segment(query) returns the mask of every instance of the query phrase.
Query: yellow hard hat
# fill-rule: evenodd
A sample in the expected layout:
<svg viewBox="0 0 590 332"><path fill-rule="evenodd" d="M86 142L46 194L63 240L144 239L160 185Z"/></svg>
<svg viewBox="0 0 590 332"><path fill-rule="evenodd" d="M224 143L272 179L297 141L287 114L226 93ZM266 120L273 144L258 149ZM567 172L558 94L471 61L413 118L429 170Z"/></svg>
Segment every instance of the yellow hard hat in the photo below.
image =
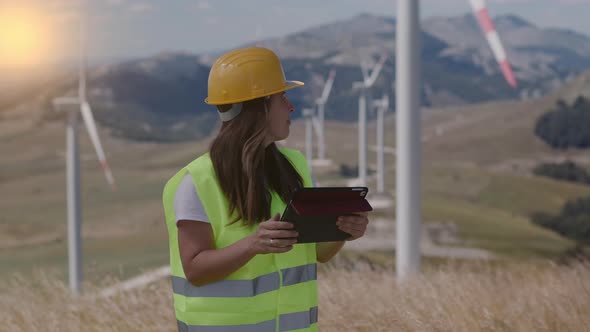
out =
<svg viewBox="0 0 590 332"><path fill-rule="evenodd" d="M249 47L228 52L216 60L211 69L208 80L208 96L205 100L206 104L215 105L232 104L255 99L303 86L304 82L294 81L286 81L281 63L275 53L269 49L257 47Z"/></svg>

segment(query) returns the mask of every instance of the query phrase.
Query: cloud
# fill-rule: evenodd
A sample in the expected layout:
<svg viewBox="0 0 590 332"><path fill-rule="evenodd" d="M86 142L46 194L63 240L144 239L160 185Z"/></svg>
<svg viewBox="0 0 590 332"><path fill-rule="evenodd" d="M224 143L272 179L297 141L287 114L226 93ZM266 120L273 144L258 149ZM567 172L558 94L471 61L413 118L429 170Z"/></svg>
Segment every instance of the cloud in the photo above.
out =
<svg viewBox="0 0 590 332"><path fill-rule="evenodd" d="M580 4L585 3L590 4L590 0L558 0L559 3L566 4Z"/></svg>
<svg viewBox="0 0 590 332"><path fill-rule="evenodd" d="M80 21L80 12L77 10L73 10L70 9L66 10L61 10L60 12L53 15L55 17L56 21L63 23L76 23Z"/></svg>
<svg viewBox="0 0 590 332"><path fill-rule="evenodd" d="M539 0L489 0L489 2L494 3L506 4L507 3L521 3L534 2Z"/></svg>
<svg viewBox="0 0 590 332"><path fill-rule="evenodd" d="M210 3L206 0L200 0L196 2L194 7L199 10L206 10L211 8L211 7Z"/></svg>
<svg viewBox="0 0 590 332"><path fill-rule="evenodd" d="M39 1L35 1L39 4L45 5L46 6L52 10L62 10L66 9L79 8L81 7L81 2L79 1L67 0L46 0L45 2Z"/></svg>
<svg viewBox="0 0 590 332"><path fill-rule="evenodd" d="M489 2L494 3L506 4L515 3L529 3L538 2L536 3L543 2L550 2L546 0L545 1L541 0L489 0ZM565 5L584 4L590 4L590 0L553 0L552 2L559 4Z"/></svg>
<svg viewBox="0 0 590 332"><path fill-rule="evenodd" d="M285 17L287 14L286 10L282 7L274 5L271 8L271 10L272 14L281 17Z"/></svg>
<svg viewBox="0 0 590 332"><path fill-rule="evenodd" d="M208 25L217 25L220 21L221 20L217 17L207 17L205 20L205 24Z"/></svg>
<svg viewBox="0 0 590 332"><path fill-rule="evenodd" d="M125 3L125 0L106 0L107 4L114 6L119 6Z"/></svg>
<svg viewBox="0 0 590 332"><path fill-rule="evenodd" d="M129 10L133 12L140 13L144 13L148 12L153 11L155 7L151 4L147 3L134 3L129 6Z"/></svg>

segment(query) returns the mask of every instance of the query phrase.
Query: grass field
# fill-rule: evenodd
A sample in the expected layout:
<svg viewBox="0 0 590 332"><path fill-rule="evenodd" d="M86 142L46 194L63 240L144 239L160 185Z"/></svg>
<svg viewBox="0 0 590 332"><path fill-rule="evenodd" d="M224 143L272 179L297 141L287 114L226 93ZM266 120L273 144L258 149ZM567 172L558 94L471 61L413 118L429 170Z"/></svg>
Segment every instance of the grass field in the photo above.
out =
<svg viewBox="0 0 590 332"><path fill-rule="evenodd" d="M320 271L318 276L319 296L319 327L321 331L462 331L470 332L515 331L587 331L590 321L590 266L582 264L559 266L546 262L511 263L451 262L432 264L426 260L423 275L398 284L391 269L369 269L367 265L358 264L353 269L344 269L334 265ZM4 331L176 331L169 281L162 281L106 298L99 296L101 287L115 283L114 279L104 280L98 284L88 284L84 296L72 298L62 280L52 273L14 277L0 284L0 317Z"/></svg>

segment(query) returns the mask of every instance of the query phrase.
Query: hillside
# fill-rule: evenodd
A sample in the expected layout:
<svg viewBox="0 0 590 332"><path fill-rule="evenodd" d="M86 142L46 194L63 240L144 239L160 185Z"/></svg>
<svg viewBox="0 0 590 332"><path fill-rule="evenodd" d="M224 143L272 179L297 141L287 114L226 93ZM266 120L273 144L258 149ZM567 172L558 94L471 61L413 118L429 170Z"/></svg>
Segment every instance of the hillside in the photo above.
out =
<svg viewBox="0 0 590 332"><path fill-rule="evenodd" d="M590 71L582 74L578 76L567 84L560 88L554 93L552 95L552 100L562 99L570 104L576 100L580 96L584 96L590 98Z"/></svg>
<svg viewBox="0 0 590 332"><path fill-rule="evenodd" d="M565 200L590 194L590 187L533 176L530 171L538 162L572 159L584 167L590 166L589 152L570 150L556 153L535 137L532 130L537 117L551 107L553 96L532 101L489 103L469 106L425 109L423 119L423 214L425 223L456 225L459 242L454 246L482 248L504 258L539 258L558 257L574 245L570 241L528 222L532 212L558 212ZM165 181L181 167L206 150L209 138L173 144L135 142L109 135L110 129L102 128L100 133L119 188L118 192L112 193L104 180L86 133L81 130L85 269L88 280L98 280L105 275L127 276L167 263L167 238L161 204L161 193ZM0 209L4 212L0 219L0 264L3 268L0 279L16 271L27 272L34 268L57 268L65 273L66 255L65 173L64 168L65 130L63 121L33 122L23 113L11 114L0 123L0 154L11 157L0 159ZM357 128L353 123L327 121L327 156L335 162L330 168L314 168L314 176L320 185L345 185L349 179L340 176L339 164L356 165ZM304 122L294 121L287 145L303 150ZM390 195L394 195L395 167L393 155L387 154L386 188ZM395 136L394 118L391 113L387 118L386 144L393 149ZM394 214L393 208L374 212L374 218L392 222ZM374 153L370 153L370 168L375 169ZM372 133L368 142L372 147L375 143ZM375 184L372 179L368 185L374 192ZM373 122L368 133L375 132Z"/></svg>

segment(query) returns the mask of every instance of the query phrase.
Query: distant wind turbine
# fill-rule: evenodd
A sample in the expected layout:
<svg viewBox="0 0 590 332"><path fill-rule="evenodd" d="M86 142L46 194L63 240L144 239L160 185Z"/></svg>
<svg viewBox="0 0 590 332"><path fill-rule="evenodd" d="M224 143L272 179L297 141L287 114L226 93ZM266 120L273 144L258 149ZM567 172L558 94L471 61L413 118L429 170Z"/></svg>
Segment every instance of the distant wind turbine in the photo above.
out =
<svg viewBox="0 0 590 332"><path fill-rule="evenodd" d="M86 26L87 14L83 5L80 19L81 25L81 41L79 65L78 92L78 97L61 97L53 99L53 104L56 109L68 109L67 134L67 196L68 218L68 252L70 289L77 296L81 291L82 273L82 263L81 210L80 165L78 134L78 112L80 112L86 127L107 181L110 185L112 190L116 192L116 185L99 138L97 129L87 97L86 88Z"/></svg>
<svg viewBox="0 0 590 332"><path fill-rule="evenodd" d="M318 160L314 161L314 164L321 165L328 165L331 163L326 159L325 148L325 105L329 97L335 78L336 72L333 68L329 73L328 77L325 83L322 94L316 101L317 109L317 118L314 118L314 126L318 140Z"/></svg>
<svg viewBox="0 0 590 332"><path fill-rule="evenodd" d="M313 156L313 109L307 108L302 109L302 114L305 120L305 129L306 127L305 136L305 144L306 158L310 167L311 172L311 163Z"/></svg>
<svg viewBox="0 0 590 332"><path fill-rule="evenodd" d="M383 195L385 192L385 176L384 153L384 141L385 119L385 114L389 108L389 97L387 93L385 93L382 98L373 102L373 103L377 110L377 131L376 135L377 147L377 194Z"/></svg>
<svg viewBox="0 0 590 332"><path fill-rule="evenodd" d="M368 67L361 61L361 70L363 74L363 81L353 83L353 89L360 89L360 93L358 101L358 105L359 113L358 117L359 135L359 147L358 178L359 182L358 185L363 186L367 186L367 123L367 109L366 111L367 104L366 100L368 91L375 82L387 58L387 54L384 52L379 60L372 69L370 73Z"/></svg>

